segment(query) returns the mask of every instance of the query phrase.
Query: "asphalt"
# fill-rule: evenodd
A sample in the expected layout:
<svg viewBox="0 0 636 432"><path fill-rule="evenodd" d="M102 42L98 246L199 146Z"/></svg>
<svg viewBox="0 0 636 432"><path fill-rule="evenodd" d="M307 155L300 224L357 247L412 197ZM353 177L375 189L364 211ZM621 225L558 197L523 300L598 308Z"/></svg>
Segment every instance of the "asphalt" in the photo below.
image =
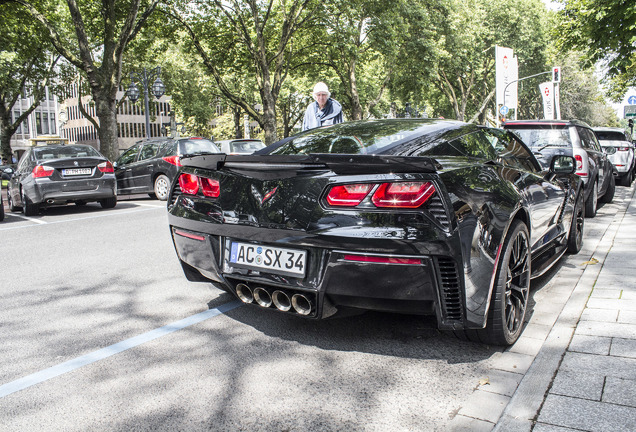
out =
<svg viewBox="0 0 636 432"><path fill-rule="evenodd" d="M482 381L451 422L451 431L501 432L636 431L636 246L636 204L633 199L635 191L633 186L615 198L624 201L610 223L588 236L580 253L567 257L548 287L542 288L535 296L543 296L541 313L531 313L524 332L516 344L502 353L498 370ZM550 307L545 307L547 297Z"/></svg>

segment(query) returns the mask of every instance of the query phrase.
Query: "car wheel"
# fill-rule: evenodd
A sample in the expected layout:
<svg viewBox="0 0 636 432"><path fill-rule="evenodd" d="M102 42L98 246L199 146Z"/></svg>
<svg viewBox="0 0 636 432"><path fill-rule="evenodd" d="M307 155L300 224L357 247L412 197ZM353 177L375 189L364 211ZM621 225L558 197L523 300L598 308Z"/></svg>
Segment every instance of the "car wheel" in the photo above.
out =
<svg viewBox="0 0 636 432"><path fill-rule="evenodd" d="M113 208L116 206L117 202L117 198L118 197L114 196L112 197L100 200L99 202L102 208Z"/></svg>
<svg viewBox="0 0 636 432"><path fill-rule="evenodd" d="M170 181L166 175L161 174L155 179L154 186L154 193L158 199L162 201L166 201L168 197L170 185Z"/></svg>
<svg viewBox="0 0 636 432"><path fill-rule="evenodd" d="M598 203L598 183L596 179L592 185L592 189L586 201L585 206L585 217L592 218L596 216L596 212Z"/></svg>
<svg viewBox="0 0 636 432"><path fill-rule="evenodd" d="M632 179L632 173L631 171L620 177L620 186L630 186Z"/></svg>
<svg viewBox="0 0 636 432"><path fill-rule="evenodd" d="M0 201L0 221L3 221L4 219L5 214L4 210L4 206L1 200Z"/></svg>
<svg viewBox="0 0 636 432"><path fill-rule="evenodd" d="M519 221L514 221L504 244L497 272L496 281L493 291L486 328L477 331L481 340L487 344L496 345L512 345L519 337L522 331L527 307L530 282L531 262L529 242L529 233L526 225Z"/></svg>
<svg viewBox="0 0 636 432"><path fill-rule="evenodd" d="M574 254L579 252L582 246L583 242L584 221L585 215L585 207L583 201L583 193L582 191L578 193L573 212L571 224L568 236L568 242L567 247L568 252Z"/></svg>
<svg viewBox="0 0 636 432"><path fill-rule="evenodd" d="M604 203L611 203L615 194L615 179L613 175L611 175L609 181L609 183L606 190L604 195L602 196L601 201Z"/></svg>
<svg viewBox="0 0 636 432"><path fill-rule="evenodd" d="M17 212L21 210L21 208L15 205L11 197L10 192L8 186L7 189L7 200L10 212Z"/></svg>
<svg viewBox="0 0 636 432"><path fill-rule="evenodd" d="M32 203L32 202L24 192L22 189L21 193L22 203L22 209L25 216L34 216L38 215L39 211L39 205L37 204Z"/></svg>

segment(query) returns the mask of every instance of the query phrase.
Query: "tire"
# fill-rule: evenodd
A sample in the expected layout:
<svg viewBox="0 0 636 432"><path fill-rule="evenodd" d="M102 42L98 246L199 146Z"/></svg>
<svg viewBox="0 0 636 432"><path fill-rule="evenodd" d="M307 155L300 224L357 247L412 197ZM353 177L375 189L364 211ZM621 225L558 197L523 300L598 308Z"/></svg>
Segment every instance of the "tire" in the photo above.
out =
<svg viewBox="0 0 636 432"><path fill-rule="evenodd" d="M76 201L75 204L77 206L83 206L87 205L87 202L83 200L78 200L80 201Z"/></svg>
<svg viewBox="0 0 636 432"><path fill-rule="evenodd" d="M573 212L571 224L568 236L567 251L570 253L575 254L579 252L582 247L583 243L584 222L585 216L585 209L583 197L583 192L581 191L577 196Z"/></svg>
<svg viewBox="0 0 636 432"><path fill-rule="evenodd" d="M620 177L620 186L624 186L627 187L631 185L632 179L632 173L631 171L627 173L624 176Z"/></svg>
<svg viewBox="0 0 636 432"><path fill-rule="evenodd" d="M22 201L22 209L25 216L34 216L38 215L39 211L39 205L37 204L32 203L30 199L28 197L24 192L22 189L21 193Z"/></svg>
<svg viewBox="0 0 636 432"><path fill-rule="evenodd" d="M585 203L585 217L589 218L593 218L596 216L596 212L598 203L598 184L595 179L592 185L592 189Z"/></svg>
<svg viewBox="0 0 636 432"><path fill-rule="evenodd" d="M154 186L154 193L158 199L162 201L166 201L168 197L170 188L170 182L167 176L162 174L155 179Z"/></svg>
<svg viewBox="0 0 636 432"><path fill-rule="evenodd" d="M0 221L3 221L5 216L4 207L3 203L0 199Z"/></svg>
<svg viewBox="0 0 636 432"><path fill-rule="evenodd" d="M117 198L118 197L114 196L112 197L100 200L99 202L102 208L106 209L115 207L117 203Z"/></svg>
<svg viewBox="0 0 636 432"><path fill-rule="evenodd" d="M7 200L10 212L16 212L21 211L21 208L15 205L12 199L11 198L10 192L8 186L7 189Z"/></svg>
<svg viewBox="0 0 636 432"><path fill-rule="evenodd" d="M605 192L605 194L601 197L601 201L604 203L611 203L615 194L615 180L613 175L611 175L610 178L609 183Z"/></svg>

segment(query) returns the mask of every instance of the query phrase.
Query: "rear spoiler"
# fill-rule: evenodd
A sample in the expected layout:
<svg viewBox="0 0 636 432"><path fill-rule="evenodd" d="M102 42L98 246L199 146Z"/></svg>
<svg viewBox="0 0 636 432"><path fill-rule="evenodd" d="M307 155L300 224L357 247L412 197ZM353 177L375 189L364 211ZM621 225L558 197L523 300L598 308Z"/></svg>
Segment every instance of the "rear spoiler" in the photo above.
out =
<svg viewBox="0 0 636 432"><path fill-rule="evenodd" d="M434 173L442 167L436 160L428 157L419 157L364 155L332 154L286 155L235 155L215 154L189 157L181 160L183 166L212 170L227 170L256 172L289 171L331 171L340 175L402 173Z"/></svg>

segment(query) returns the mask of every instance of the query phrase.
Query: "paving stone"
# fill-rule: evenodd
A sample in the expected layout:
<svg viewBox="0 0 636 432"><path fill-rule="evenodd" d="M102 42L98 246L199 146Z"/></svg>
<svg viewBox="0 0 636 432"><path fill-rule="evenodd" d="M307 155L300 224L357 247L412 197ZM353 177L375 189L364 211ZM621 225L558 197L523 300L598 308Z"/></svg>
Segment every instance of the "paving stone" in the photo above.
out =
<svg viewBox="0 0 636 432"><path fill-rule="evenodd" d="M629 311L621 310L619 312L617 321L621 323L625 323L632 324L636 323L636 311Z"/></svg>
<svg viewBox="0 0 636 432"><path fill-rule="evenodd" d="M511 352L529 355L536 356L541 349L543 341L526 336L524 331L521 336L509 350Z"/></svg>
<svg viewBox="0 0 636 432"><path fill-rule="evenodd" d="M581 316L581 321L593 321L612 322L616 322L618 317L619 312L618 310L604 309L598 309L586 308Z"/></svg>
<svg viewBox="0 0 636 432"><path fill-rule="evenodd" d="M605 381L605 376L602 374L587 374L583 375L574 371L559 371L552 384L550 393L565 396L574 397L591 400L600 401L603 393L603 388Z"/></svg>
<svg viewBox="0 0 636 432"><path fill-rule="evenodd" d="M607 376L636 380L636 359L624 357L604 356L571 352L566 352L560 367L559 371L579 372L584 376L588 374L598 374L600 370Z"/></svg>
<svg viewBox="0 0 636 432"><path fill-rule="evenodd" d="M517 373L524 374L533 362L535 356L531 356L507 351L493 356L490 360L490 367L493 369L497 369Z"/></svg>
<svg viewBox="0 0 636 432"><path fill-rule="evenodd" d="M539 422L557 426L568 427L584 431L636 431L636 408L629 407L556 395L548 395L543 406L538 418Z"/></svg>
<svg viewBox="0 0 636 432"><path fill-rule="evenodd" d="M622 293L620 299L623 300L636 300L636 286L627 286L623 288Z"/></svg>
<svg viewBox="0 0 636 432"><path fill-rule="evenodd" d="M480 390L476 390L467 400L457 414L490 422L494 425L499 419L510 399L510 397Z"/></svg>
<svg viewBox="0 0 636 432"><path fill-rule="evenodd" d="M632 339L614 338L612 342L610 351L610 355L614 356L625 357L636 359L636 340Z"/></svg>
<svg viewBox="0 0 636 432"><path fill-rule="evenodd" d="M555 312L549 313L538 312L534 312L530 318L529 322L532 323L550 326L551 328L557 320L559 314Z"/></svg>
<svg viewBox="0 0 636 432"><path fill-rule="evenodd" d="M618 323L597 322L589 321L580 321L576 330L576 334L584 335L613 337L631 339L636 339L636 324Z"/></svg>
<svg viewBox="0 0 636 432"><path fill-rule="evenodd" d="M591 336L575 334L568 348L569 351L592 354L605 355L609 355L612 338L608 337Z"/></svg>
<svg viewBox="0 0 636 432"><path fill-rule="evenodd" d="M636 380L630 380L612 377L608 377L606 381L601 401L615 404L628 406L636 408Z"/></svg>
<svg viewBox="0 0 636 432"><path fill-rule="evenodd" d="M448 423L448 431L455 432L489 432L493 429L494 425L493 423L469 417L462 415L457 415Z"/></svg>
<svg viewBox="0 0 636 432"><path fill-rule="evenodd" d="M619 288L597 288L595 287L591 294L591 298L619 299L623 290Z"/></svg>
<svg viewBox="0 0 636 432"><path fill-rule="evenodd" d="M552 328L552 327L545 325L534 323L528 323L523 331L522 336L523 336L544 341L547 337Z"/></svg>
<svg viewBox="0 0 636 432"><path fill-rule="evenodd" d="M513 395L523 377L522 374L515 373L499 370L491 370L488 374L486 382L483 382L478 385L478 389L484 391L509 396Z"/></svg>
<svg viewBox="0 0 636 432"><path fill-rule="evenodd" d="M612 309L623 310L636 311L636 300L622 299L602 299L590 298L587 303L587 307L591 308L606 309Z"/></svg>

